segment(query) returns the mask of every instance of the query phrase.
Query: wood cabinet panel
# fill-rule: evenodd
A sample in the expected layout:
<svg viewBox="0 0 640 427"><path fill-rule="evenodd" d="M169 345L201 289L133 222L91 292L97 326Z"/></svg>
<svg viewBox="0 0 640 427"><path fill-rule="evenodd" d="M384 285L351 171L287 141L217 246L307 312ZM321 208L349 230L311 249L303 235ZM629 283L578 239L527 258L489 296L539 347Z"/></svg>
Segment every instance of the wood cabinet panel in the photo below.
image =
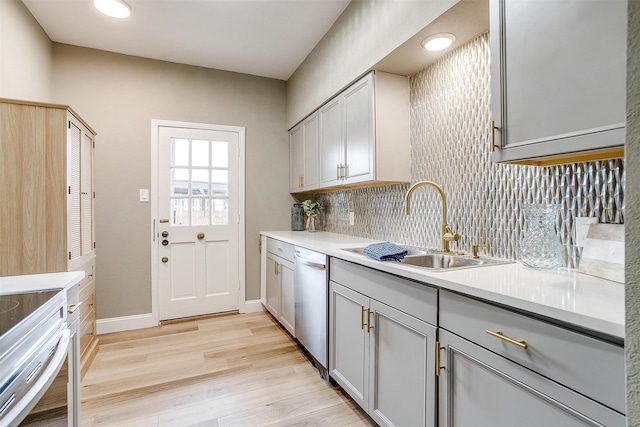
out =
<svg viewBox="0 0 640 427"><path fill-rule="evenodd" d="M0 218L0 234L5 242L0 247L0 276L84 270L85 276L78 288L70 292L69 304L73 305L78 298L82 304L78 310L70 315L70 322L79 315L81 324L81 345L83 349L82 368L85 372L88 367L86 354L92 354L97 344L95 333L95 254L93 214L93 155L95 132L72 110L67 106L0 99Z"/></svg>

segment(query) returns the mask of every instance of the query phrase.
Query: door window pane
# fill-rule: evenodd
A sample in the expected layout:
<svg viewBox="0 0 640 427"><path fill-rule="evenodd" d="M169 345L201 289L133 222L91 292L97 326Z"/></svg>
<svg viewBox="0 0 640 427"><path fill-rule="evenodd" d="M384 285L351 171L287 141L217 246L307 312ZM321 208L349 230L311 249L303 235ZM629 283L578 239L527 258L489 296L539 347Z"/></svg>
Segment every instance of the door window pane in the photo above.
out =
<svg viewBox="0 0 640 427"><path fill-rule="evenodd" d="M209 140L192 140L192 157L191 166L200 167L209 167Z"/></svg>
<svg viewBox="0 0 640 427"><path fill-rule="evenodd" d="M215 141L195 139L171 138L170 193L171 225L179 226L192 225L228 225L228 166L229 144L225 141Z"/></svg>
<svg viewBox="0 0 640 427"><path fill-rule="evenodd" d="M183 195L187 195L189 190L188 186L189 180L189 169L177 168L172 168L170 175L171 195L174 196Z"/></svg>
<svg viewBox="0 0 640 427"><path fill-rule="evenodd" d="M192 169L191 194L195 196L205 196L209 195L209 169Z"/></svg>
<svg viewBox="0 0 640 427"><path fill-rule="evenodd" d="M211 178L212 196L228 196L228 170L211 170Z"/></svg>
<svg viewBox="0 0 640 427"><path fill-rule="evenodd" d="M195 198L191 200L191 221L192 225L209 225L209 199L205 198Z"/></svg>
<svg viewBox="0 0 640 427"><path fill-rule="evenodd" d="M224 168L228 168L228 142L224 141L211 141L212 147L211 155L212 153L211 166L213 167Z"/></svg>
<svg viewBox="0 0 640 427"><path fill-rule="evenodd" d="M189 139L171 138L171 166L189 166Z"/></svg>
<svg viewBox="0 0 640 427"><path fill-rule="evenodd" d="M184 226L189 225L189 199L185 198L171 198L170 201L171 225L176 226Z"/></svg>
<svg viewBox="0 0 640 427"><path fill-rule="evenodd" d="M213 207L212 212L212 225L224 225L228 224L228 199L212 199L212 203Z"/></svg>

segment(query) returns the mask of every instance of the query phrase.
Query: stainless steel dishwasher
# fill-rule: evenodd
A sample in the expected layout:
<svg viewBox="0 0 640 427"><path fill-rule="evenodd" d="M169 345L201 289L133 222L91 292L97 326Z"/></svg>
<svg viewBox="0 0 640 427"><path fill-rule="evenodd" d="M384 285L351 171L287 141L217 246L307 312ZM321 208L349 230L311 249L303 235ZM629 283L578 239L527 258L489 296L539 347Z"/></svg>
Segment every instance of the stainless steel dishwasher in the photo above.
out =
<svg viewBox="0 0 640 427"><path fill-rule="evenodd" d="M295 301L295 324L296 338L315 364L319 371L322 378L328 381L328 302L327 259L326 255L303 248L294 247L294 279Z"/></svg>

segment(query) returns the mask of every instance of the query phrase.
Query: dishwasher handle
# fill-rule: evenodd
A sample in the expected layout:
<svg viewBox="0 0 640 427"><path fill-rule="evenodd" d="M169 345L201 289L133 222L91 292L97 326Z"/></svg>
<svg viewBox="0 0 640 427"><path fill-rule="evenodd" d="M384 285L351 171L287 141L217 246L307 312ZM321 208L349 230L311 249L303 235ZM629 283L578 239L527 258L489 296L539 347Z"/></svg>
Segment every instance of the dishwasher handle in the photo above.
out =
<svg viewBox="0 0 640 427"><path fill-rule="evenodd" d="M326 269L326 265L325 264L313 262L301 257L296 254L294 254L295 260L300 263L314 268L322 270Z"/></svg>

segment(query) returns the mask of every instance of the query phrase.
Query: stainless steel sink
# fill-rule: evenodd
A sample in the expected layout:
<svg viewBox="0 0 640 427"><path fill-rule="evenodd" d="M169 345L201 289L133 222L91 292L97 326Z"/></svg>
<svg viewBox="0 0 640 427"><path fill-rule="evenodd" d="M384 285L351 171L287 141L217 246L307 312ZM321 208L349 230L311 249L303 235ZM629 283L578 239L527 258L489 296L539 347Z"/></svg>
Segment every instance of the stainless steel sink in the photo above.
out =
<svg viewBox="0 0 640 427"><path fill-rule="evenodd" d="M437 253L429 253L423 255L413 256L404 258L400 263L407 264L432 270L447 270L467 268L490 265L495 265L509 263L510 261L488 259L484 258L473 258L465 256Z"/></svg>
<svg viewBox="0 0 640 427"><path fill-rule="evenodd" d="M425 250L417 248L405 247L406 248L408 252L406 256L417 256L426 255L428 252ZM364 247L359 247L357 248L343 248L342 250L355 253L366 256L364 253Z"/></svg>
<svg viewBox="0 0 640 427"><path fill-rule="evenodd" d="M458 255L411 247L405 247L409 253L400 261L402 264L409 265L432 271L446 271L484 266L504 264L512 263L513 261L484 258L473 258L469 256ZM364 251L364 247L356 248L343 248L342 250L359 254L365 256Z"/></svg>

